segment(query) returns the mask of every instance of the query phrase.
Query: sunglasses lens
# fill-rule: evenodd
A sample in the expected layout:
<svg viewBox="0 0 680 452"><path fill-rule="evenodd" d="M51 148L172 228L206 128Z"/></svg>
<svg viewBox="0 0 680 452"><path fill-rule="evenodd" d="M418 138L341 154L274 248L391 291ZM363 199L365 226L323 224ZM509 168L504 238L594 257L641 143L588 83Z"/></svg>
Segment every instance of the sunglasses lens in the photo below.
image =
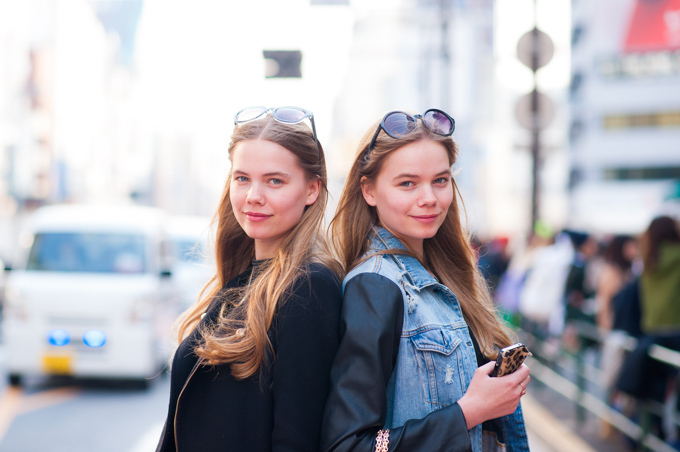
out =
<svg viewBox="0 0 680 452"><path fill-rule="evenodd" d="M437 134L446 136L454 132L454 122L445 114L438 110L429 110L423 115L422 120L431 131Z"/></svg>
<svg viewBox="0 0 680 452"><path fill-rule="evenodd" d="M416 119L404 113L399 112L395 112L385 116L383 123L384 124L383 128L391 136L398 138L402 137L410 133L416 129Z"/></svg>
<svg viewBox="0 0 680 452"><path fill-rule="evenodd" d="M307 114L303 111L299 109L287 107L282 108L278 108L274 111L274 115L276 119L283 122L290 123L299 123L307 117Z"/></svg>
<svg viewBox="0 0 680 452"><path fill-rule="evenodd" d="M250 107L245 109L238 112L235 118L235 122L238 123L245 122L253 120L266 113L267 109L263 107Z"/></svg>

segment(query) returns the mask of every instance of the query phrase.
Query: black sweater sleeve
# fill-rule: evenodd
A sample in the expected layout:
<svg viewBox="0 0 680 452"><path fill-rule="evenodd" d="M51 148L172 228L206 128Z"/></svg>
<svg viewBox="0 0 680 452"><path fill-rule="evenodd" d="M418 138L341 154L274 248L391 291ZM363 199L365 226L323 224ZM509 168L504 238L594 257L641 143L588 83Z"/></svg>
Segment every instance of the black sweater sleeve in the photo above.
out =
<svg viewBox="0 0 680 452"><path fill-rule="evenodd" d="M366 273L355 276L346 283L341 318L341 341L331 372L331 390L324 415L321 437L321 448L325 451L374 451L377 431L383 427L387 411L387 387L396 361L403 324L403 299L399 287L387 278L376 274ZM471 451L471 445L465 419L459 405L455 404L431 413L422 419L409 420L402 426L390 430L389 451L455 451Z"/></svg>
<svg viewBox="0 0 680 452"><path fill-rule="evenodd" d="M278 452L318 451L319 433L323 411L328 392L330 368L337 349L339 337L338 329L342 298L340 284L336 277L326 268L313 266L309 280L298 284L292 297L284 304L276 318L276 348L272 371L272 387L274 410L272 438L272 450Z"/></svg>

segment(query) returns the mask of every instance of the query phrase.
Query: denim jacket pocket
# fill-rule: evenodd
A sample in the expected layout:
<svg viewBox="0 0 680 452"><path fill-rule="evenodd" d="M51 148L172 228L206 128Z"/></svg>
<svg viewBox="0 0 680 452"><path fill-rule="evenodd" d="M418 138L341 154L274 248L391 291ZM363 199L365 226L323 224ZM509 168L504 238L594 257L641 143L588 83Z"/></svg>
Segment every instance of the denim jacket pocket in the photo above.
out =
<svg viewBox="0 0 680 452"><path fill-rule="evenodd" d="M427 402L431 404L431 411L453 404L463 395L464 367L461 362L464 358L462 351L463 347L459 347L464 341L451 329L438 327L418 332L410 336L410 340L413 345L413 358L416 364L422 387Z"/></svg>

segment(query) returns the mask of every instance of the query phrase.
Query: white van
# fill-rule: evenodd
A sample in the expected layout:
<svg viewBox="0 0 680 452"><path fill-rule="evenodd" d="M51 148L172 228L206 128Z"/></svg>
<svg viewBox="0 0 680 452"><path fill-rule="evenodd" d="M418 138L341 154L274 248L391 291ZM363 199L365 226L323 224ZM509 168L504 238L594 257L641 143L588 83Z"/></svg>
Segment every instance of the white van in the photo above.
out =
<svg viewBox="0 0 680 452"><path fill-rule="evenodd" d="M136 379L143 384L159 372L170 356L170 326L179 313L178 301L171 293L170 273L164 261L164 215L161 210L140 206L57 205L39 208L33 215L19 241L24 245L19 264L9 272L6 284L3 329L10 385L20 385L25 375L68 375L90 377Z"/></svg>

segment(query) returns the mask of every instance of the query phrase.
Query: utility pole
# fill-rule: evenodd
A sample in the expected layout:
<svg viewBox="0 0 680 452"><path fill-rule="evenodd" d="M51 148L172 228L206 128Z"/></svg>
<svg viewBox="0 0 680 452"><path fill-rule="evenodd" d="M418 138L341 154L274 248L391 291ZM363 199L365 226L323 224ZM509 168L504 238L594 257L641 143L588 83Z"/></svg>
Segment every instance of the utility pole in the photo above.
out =
<svg viewBox="0 0 680 452"><path fill-rule="evenodd" d="M536 0L534 0L534 27L520 38L517 48L518 59L532 71L533 83L533 88L531 92L526 94L519 99L516 108L516 116L521 126L529 130L531 138L530 150L531 158L531 206L530 229L532 233L540 215L539 209L540 201L540 180L541 148L540 136L541 132L553 120L554 108L552 102L548 97L538 91L537 82L537 71L551 60L554 52L554 46L549 36L537 28Z"/></svg>
<svg viewBox="0 0 680 452"><path fill-rule="evenodd" d="M449 31L450 0L440 0L440 34L441 38L440 57L442 67L440 72L441 76L441 98L439 102L440 107L445 111L449 111L451 94L450 85L451 85L450 66Z"/></svg>

